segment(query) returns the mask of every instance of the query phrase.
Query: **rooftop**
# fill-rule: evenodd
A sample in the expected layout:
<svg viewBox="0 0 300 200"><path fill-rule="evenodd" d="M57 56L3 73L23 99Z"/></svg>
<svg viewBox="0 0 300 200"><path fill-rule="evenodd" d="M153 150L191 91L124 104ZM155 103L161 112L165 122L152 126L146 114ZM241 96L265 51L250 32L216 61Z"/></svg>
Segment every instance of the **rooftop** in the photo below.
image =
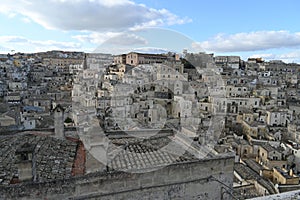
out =
<svg viewBox="0 0 300 200"><path fill-rule="evenodd" d="M0 137L0 184L9 184L13 178L18 177L18 169L16 164L18 161L16 154L24 152L30 152L35 155L36 167L36 174L38 182L60 178L66 178L71 176L72 165L76 155L77 143L66 140L63 140L52 137L47 136L35 135L26 133L19 135L4 136Z"/></svg>
<svg viewBox="0 0 300 200"><path fill-rule="evenodd" d="M285 150L281 147L278 147L276 148L272 146L268 143L266 143L260 146L263 148L268 152L270 152L274 151L281 152Z"/></svg>
<svg viewBox="0 0 300 200"><path fill-rule="evenodd" d="M193 161L197 160L201 158L206 159L216 158L223 155L217 154L214 150L207 147L201 146L196 142L181 137L179 133L177 134L170 130L166 129L160 131L154 135L146 137L148 131L152 132L155 130L141 131L134 131L129 135L123 135L126 134L120 131L115 131L114 134L107 135L110 140L117 148L112 149L111 151L118 151L109 165L112 169L111 170L121 171L140 170L144 170L169 165L173 163L179 163ZM136 137L131 136L134 133Z"/></svg>
<svg viewBox="0 0 300 200"><path fill-rule="evenodd" d="M263 178L257 173L247 166L241 163L235 163L234 168L235 171L245 180L256 180L257 182L268 190L270 194L275 194L276 192L276 191L272 183L269 181Z"/></svg>
<svg viewBox="0 0 300 200"><path fill-rule="evenodd" d="M248 159L244 161L247 165L249 167L254 171L257 173L259 173L261 172L259 171L264 169L264 167L260 165L260 164L253 160L249 159Z"/></svg>
<svg viewBox="0 0 300 200"><path fill-rule="evenodd" d="M281 168L276 166L276 167L273 168L280 173L284 178L289 179L294 178L294 176L290 176L290 174L288 173L289 172Z"/></svg>
<svg viewBox="0 0 300 200"><path fill-rule="evenodd" d="M118 155L112 160L110 165L114 170L121 171L126 170L124 171L137 170L145 170L150 169L154 167L166 166L173 163L179 163L181 162L195 160L194 156L188 155L190 156L184 155L180 156L163 151L163 150L141 144L135 143L137 144L130 144L125 146L125 149L118 153Z"/></svg>
<svg viewBox="0 0 300 200"><path fill-rule="evenodd" d="M300 199L300 190L295 190L297 191L286 192L278 194L270 195L271 196L266 196L254 198L251 200L285 200Z"/></svg>

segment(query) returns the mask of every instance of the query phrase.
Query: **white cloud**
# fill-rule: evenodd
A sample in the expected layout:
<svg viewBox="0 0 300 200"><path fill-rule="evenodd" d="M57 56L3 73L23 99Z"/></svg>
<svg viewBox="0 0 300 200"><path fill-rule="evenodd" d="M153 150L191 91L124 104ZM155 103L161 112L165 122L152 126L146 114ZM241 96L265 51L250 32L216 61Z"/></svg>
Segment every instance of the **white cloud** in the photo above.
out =
<svg viewBox="0 0 300 200"><path fill-rule="evenodd" d="M276 59L277 54L276 56L276 54L268 53L265 53L261 54L254 54L249 57L252 58L263 58L267 60L271 60Z"/></svg>
<svg viewBox="0 0 300 200"><path fill-rule="evenodd" d="M195 42L194 41L191 45L191 49L189 49L189 51L196 52L205 52L205 51L202 46L201 43Z"/></svg>
<svg viewBox="0 0 300 200"><path fill-rule="evenodd" d="M83 43L101 44L109 39L117 36L123 33L119 32L101 32L103 33L97 32L89 32L83 31L83 34L79 35L72 36L72 38L76 39Z"/></svg>
<svg viewBox="0 0 300 200"><path fill-rule="evenodd" d="M46 51L54 49L67 50L74 50L74 51L79 49L82 47L80 43L70 42L63 42L51 40L32 40L24 37L18 36L0 36L0 45L5 47L5 48L1 49L2 52L6 52L11 50L14 49L15 51L22 52L31 52L42 51Z"/></svg>
<svg viewBox="0 0 300 200"><path fill-rule="evenodd" d="M24 37L18 36L0 36L0 42L3 43L24 43L29 41Z"/></svg>
<svg viewBox="0 0 300 200"><path fill-rule="evenodd" d="M8 15L16 14L20 14L24 17L41 25L47 28L53 29L68 30L108 31L120 31L148 26L160 26L186 23L191 20L186 18L181 18L165 9L153 9L141 4L137 4L131 1L125 0L54 0L17 0L15 1L7 1L1 2L0 11Z"/></svg>
<svg viewBox="0 0 300 200"><path fill-rule="evenodd" d="M149 47L140 47L142 48L137 48L133 49L134 52L145 53L150 53L157 54L166 53L170 52L170 50L165 48Z"/></svg>
<svg viewBox="0 0 300 200"><path fill-rule="evenodd" d="M126 46L142 45L146 45L147 44L147 40L144 38L140 36L133 34L123 33L111 38L104 42L107 44L113 45Z"/></svg>
<svg viewBox="0 0 300 200"><path fill-rule="evenodd" d="M126 46L119 46L112 48L110 48L106 46L100 46L93 51L95 53L107 53L115 55L117 55L131 52L148 53L153 53L155 54L166 53L170 51L171 50L163 48L155 47L140 47L134 48Z"/></svg>
<svg viewBox="0 0 300 200"><path fill-rule="evenodd" d="M300 51L298 50L296 51L291 51L286 53L272 54L274 53L260 54L254 54L250 56L255 58L260 57L266 60L282 60L283 62L290 63L300 63Z"/></svg>
<svg viewBox="0 0 300 200"><path fill-rule="evenodd" d="M31 23L31 20L29 18L25 17L24 16L21 20L25 23L28 23L26 24Z"/></svg>
<svg viewBox="0 0 300 200"><path fill-rule="evenodd" d="M140 36L136 35L132 33L117 33L105 34L105 38L108 38L104 41L103 42L103 37L98 38L104 34L94 33L89 36L87 36L88 40L88 41L93 42L97 41L100 42L98 47L96 48L95 48L94 52L117 54L127 53L127 52L131 51L137 46L143 46L147 44L148 42L146 39Z"/></svg>
<svg viewBox="0 0 300 200"><path fill-rule="evenodd" d="M300 51L295 51L286 53L280 55L280 58L285 59L299 59L300 57Z"/></svg>
<svg viewBox="0 0 300 200"><path fill-rule="evenodd" d="M258 32L243 33L239 33L231 35L221 34L217 35L211 39L207 41L201 42L198 44L207 51L220 52L231 52L252 51L263 50L279 48L285 48L300 47L300 32L292 33L285 31L256 31Z"/></svg>
<svg viewBox="0 0 300 200"><path fill-rule="evenodd" d="M53 47L57 49L57 48L64 49L77 49L81 47L81 44L72 42L63 42L51 40L41 41L35 40L31 40L33 41L29 41L29 43L35 46L40 46Z"/></svg>
<svg viewBox="0 0 300 200"><path fill-rule="evenodd" d="M10 49L6 47L2 46L0 46L0 51L1 55L3 52L4 54L9 53Z"/></svg>
<svg viewBox="0 0 300 200"><path fill-rule="evenodd" d="M125 33L119 32L105 32L101 33L94 32L90 33L72 36L72 38L76 39L83 43L88 43L97 44L99 45L105 43L106 45L110 44L111 45L118 45L122 46L129 45L143 45L147 44L147 40L139 36L132 33L128 33L124 32Z"/></svg>

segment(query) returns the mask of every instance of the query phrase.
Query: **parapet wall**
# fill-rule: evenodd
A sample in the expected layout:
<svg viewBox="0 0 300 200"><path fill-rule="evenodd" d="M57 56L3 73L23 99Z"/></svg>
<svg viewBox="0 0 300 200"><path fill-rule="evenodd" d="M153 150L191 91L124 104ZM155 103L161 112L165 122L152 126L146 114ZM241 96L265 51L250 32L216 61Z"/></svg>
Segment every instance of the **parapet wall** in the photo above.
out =
<svg viewBox="0 0 300 200"><path fill-rule="evenodd" d="M233 199L229 194L232 190L234 157L230 155L217 158L169 165L162 168L144 173L127 173L123 172L101 173L95 173L83 176L71 178L66 180L60 180L44 183L25 183L0 187L0 199Z"/></svg>

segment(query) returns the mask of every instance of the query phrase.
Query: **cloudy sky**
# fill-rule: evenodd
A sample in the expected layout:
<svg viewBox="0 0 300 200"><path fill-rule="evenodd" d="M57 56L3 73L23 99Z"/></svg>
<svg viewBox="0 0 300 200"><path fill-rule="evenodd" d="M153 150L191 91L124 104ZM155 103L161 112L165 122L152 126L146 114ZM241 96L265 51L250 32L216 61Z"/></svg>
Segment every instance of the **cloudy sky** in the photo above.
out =
<svg viewBox="0 0 300 200"><path fill-rule="evenodd" d="M279 59L289 62L300 62L300 14L299 10L300 4L299 0L276 1L272 0L248 0L244 1L226 0L191 0L185 1L171 0L48 0L16 0L12 1L2 1L0 5L0 53L19 52L32 52L52 50L62 50L94 52L99 46L109 43L119 47L134 45L152 48L180 49L188 47L185 37L192 42L199 50L220 55L239 55L245 59L249 57L262 57L267 60L274 59ZM156 31L149 33L145 33L145 28L154 27L167 31ZM107 48L112 48L106 45Z"/></svg>

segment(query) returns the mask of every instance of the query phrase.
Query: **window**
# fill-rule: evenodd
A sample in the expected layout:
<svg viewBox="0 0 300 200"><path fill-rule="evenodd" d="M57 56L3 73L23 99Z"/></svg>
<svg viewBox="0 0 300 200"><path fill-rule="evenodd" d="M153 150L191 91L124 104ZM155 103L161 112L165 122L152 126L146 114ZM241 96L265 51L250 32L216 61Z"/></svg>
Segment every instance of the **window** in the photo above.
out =
<svg viewBox="0 0 300 200"><path fill-rule="evenodd" d="M21 154L20 155L20 159L23 161L29 160L29 157L27 153L23 153Z"/></svg>

